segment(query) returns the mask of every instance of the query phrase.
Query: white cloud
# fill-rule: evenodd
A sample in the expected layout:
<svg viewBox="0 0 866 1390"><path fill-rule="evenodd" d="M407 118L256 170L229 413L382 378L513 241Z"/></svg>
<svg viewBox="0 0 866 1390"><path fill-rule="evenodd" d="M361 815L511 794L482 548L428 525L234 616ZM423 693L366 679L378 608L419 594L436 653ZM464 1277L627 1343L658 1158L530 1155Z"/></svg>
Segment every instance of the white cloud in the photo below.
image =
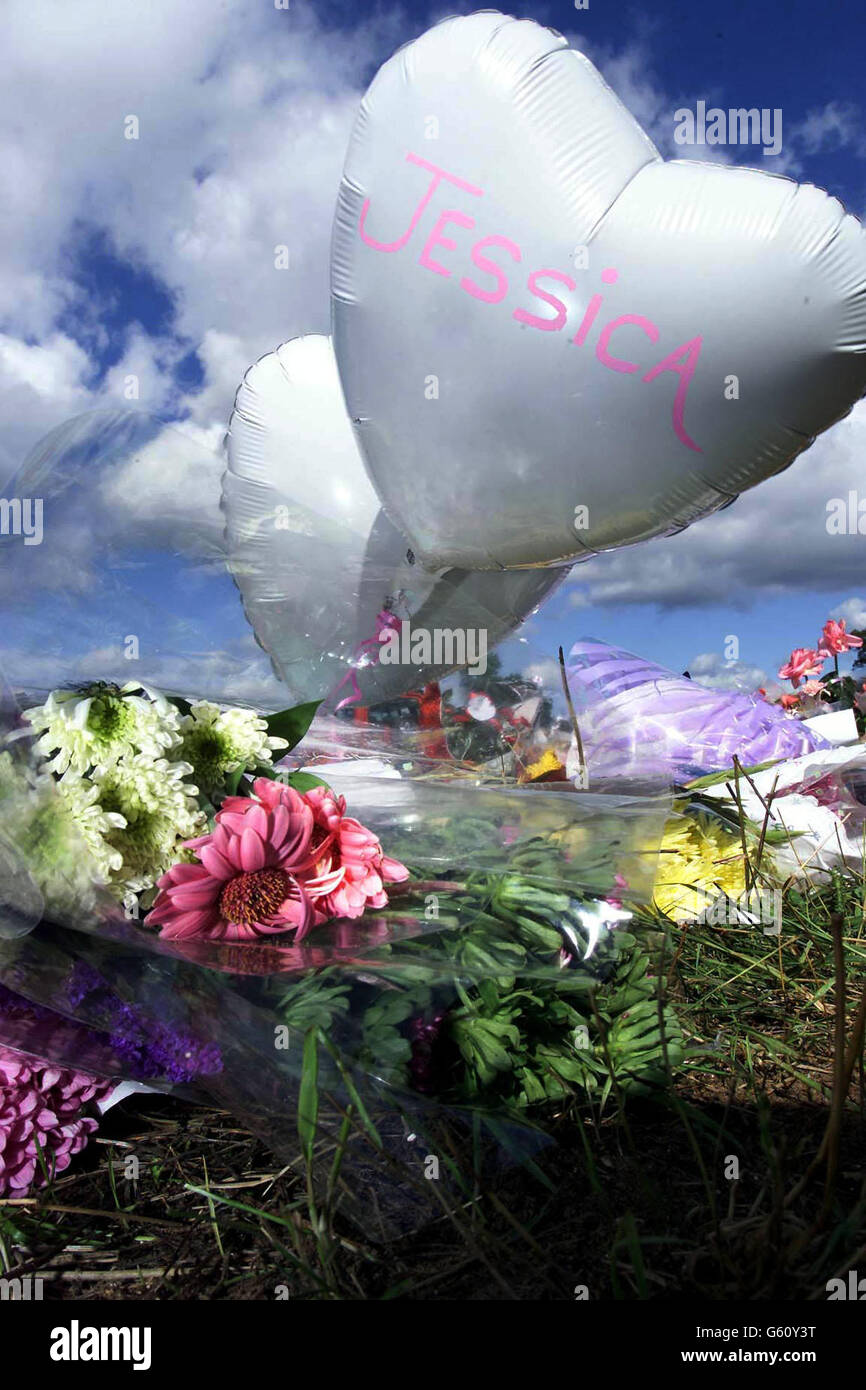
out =
<svg viewBox="0 0 866 1390"><path fill-rule="evenodd" d="M760 687L767 688L770 678L766 670L758 666L738 661L727 660L717 652L699 653L689 661L686 668L694 682L713 688L735 690L750 694Z"/></svg>
<svg viewBox="0 0 866 1390"><path fill-rule="evenodd" d="M852 105L831 101L823 107L811 110L803 121L795 127L797 137L807 154L813 154L828 148L848 148L861 157L866 156L866 138L863 133L862 114Z"/></svg>
<svg viewBox="0 0 866 1390"><path fill-rule="evenodd" d="M87 398L83 381L89 366L87 354L74 340L60 333L54 333L41 344L29 344L8 335L0 335L0 373L11 388L25 388L70 407Z"/></svg>
<svg viewBox="0 0 866 1390"><path fill-rule="evenodd" d="M220 507L221 481L225 466L221 448L224 431L218 424L207 429L185 420L179 427L165 427L148 443L121 460L118 466L106 474L99 499L109 514L118 517L118 528L131 528L141 534L148 527L152 536L177 528L177 544L182 547L183 528L188 525L204 541L208 535L217 544L225 523Z"/></svg>
<svg viewBox="0 0 866 1390"><path fill-rule="evenodd" d="M657 604L667 608L702 606L713 603L746 608L757 600L813 592L839 593L862 582L865 538L859 534L835 535L827 531L828 505L832 499L847 499L850 490L866 499L863 481L863 459L866 452L866 402L860 402L849 416L822 437L787 470L740 497L733 505L677 535L606 553L574 568L570 578L574 605Z"/></svg>
<svg viewBox="0 0 866 1390"><path fill-rule="evenodd" d="M0 686L5 676L11 690L47 691L71 683L110 679L118 681L137 680L161 690L229 703L247 703L263 709L279 709L287 703L285 688L272 673L267 657L255 648L251 641L250 647L234 652L206 652L192 656L188 654L153 659L142 665L124 660L117 648L93 647L72 658L49 652L7 648L0 652Z"/></svg>
<svg viewBox="0 0 866 1390"><path fill-rule="evenodd" d="M398 9L347 30L327 28L301 0L286 10L242 0L183 0L111 0L79 0L65 7L52 0L6 0L0 12L0 51L7 55L0 95L0 120L6 133L0 155L0 324L9 346L0 360L0 405L18 387L24 351L34 340L58 357L57 319L64 310L92 329L94 310L73 283L70 254L87 228L101 228L116 255L157 275L175 302L174 342L149 340L140 328L121 332L121 358L98 395L120 403L125 376L139 375L141 408L163 412L170 395L170 375L180 347L202 347L206 389L188 404L200 424L226 423L235 389L245 366L286 338L303 331L327 331L329 230L350 127L370 69L403 38ZM17 399L17 426L5 445L14 458L67 413L79 363L67 358L56 364L58 392L53 396L33 385ZM47 383L50 363L32 359L28 376ZM289 246L290 269L275 269L274 247ZM128 116L138 117L139 139L123 137Z"/></svg>
<svg viewBox="0 0 866 1390"><path fill-rule="evenodd" d="M833 619L846 621L848 632L866 629L866 599L858 597L851 597L837 605L830 614Z"/></svg>

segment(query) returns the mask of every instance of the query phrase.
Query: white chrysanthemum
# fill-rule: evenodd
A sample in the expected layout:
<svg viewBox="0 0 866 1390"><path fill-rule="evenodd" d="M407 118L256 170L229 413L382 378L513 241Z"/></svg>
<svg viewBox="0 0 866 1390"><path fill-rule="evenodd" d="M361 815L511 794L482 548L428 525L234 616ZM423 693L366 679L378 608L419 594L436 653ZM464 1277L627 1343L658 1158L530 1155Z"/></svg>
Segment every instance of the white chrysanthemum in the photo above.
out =
<svg viewBox="0 0 866 1390"><path fill-rule="evenodd" d="M105 845L104 834L112 828L110 821L102 816L91 784L71 774L66 797L60 798L55 779L3 751L0 755L0 839L4 852L3 872L13 872L16 859L42 893L42 911L62 914L71 907L83 915L90 900L93 883L106 883L113 865L120 862Z"/></svg>
<svg viewBox="0 0 866 1390"><path fill-rule="evenodd" d="M77 829L89 852L99 881L107 884L122 867L122 853L109 843L109 837L125 828L126 822L122 814L101 807L99 800L99 788L88 778L70 770L57 782L59 805Z"/></svg>
<svg viewBox="0 0 866 1390"><path fill-rule="evenodd" d="M179 716L175 707L160 693L131 682L122 687L96 684L79 691L53 690L44 704L28 710L26 716L37 734L36 751L47 760L46 770L62 775L69 769L82 774L95 764L106 765L127 753L144 754L156 759L179 745Z"/></svg>
<svg viewBox="0 0 866 1390"><path fill-rule="evenodd" d="M109 839L110 846L121 854L122 864L112 877L112 885L118 889L121 897L150 888L156 881L180 856L181 842L206 831L207 821L197 802L197 787L185 779L193 772L192 765L181 761L171 763L163 758L154 759L143 754L131 754L111 764L94 769L92 778L102 810L117 815L123 819L123 826L113 830Z"/></svg>
<svg viewBox="0 0 866 1390"><path fill-rule="evenodd" d="M200 701L192 705L189 714L180 720L182 743L178 755L193 764L195 778L204 788L210 790L221 786L227 775L240 769L251 771L263 763L271 763L274 753L289 746L285 739L268 735L266 722L252 710L240 708L222 708L212 702Z"/></svg>

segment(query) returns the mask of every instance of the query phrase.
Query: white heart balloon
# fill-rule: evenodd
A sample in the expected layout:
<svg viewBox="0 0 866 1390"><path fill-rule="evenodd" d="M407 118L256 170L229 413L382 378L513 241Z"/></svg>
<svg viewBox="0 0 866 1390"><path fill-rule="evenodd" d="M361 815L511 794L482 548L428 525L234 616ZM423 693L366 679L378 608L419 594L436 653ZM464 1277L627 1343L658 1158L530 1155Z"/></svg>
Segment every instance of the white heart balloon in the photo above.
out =
<svg viewBox="0 0 866 1390"><path fill-rule="evenodd" d="M334 343L345 397L366 465L384 506L424 565L484 568L550 565L683 528L787 465L856 401L866 386L866 243L860 224L824 192L761 171L688 161L666 162L590 63L559 35L534 23L485 12L442 22L384 64L363 100L349 146L333 232L332 287Z"/></svg>
<svg viewBox="0 0 866 1390"><path fill-rule="evenodd" d="M505 574L448 572L434 576L412 560L405 539L384 514L365 470L347 417L330 339L311 335L288 342L250 367L238 392L226 442L228 467L222 483L229 563L257 639L271 657L276 672L296 701L329 696L329 705L386 699L456 668L465 645L470 656L493 647L554 588L560 577L555 571ZM398 635L386 659L379 633ZM430 637L430 660L423 660L424 633Z"/></svg>

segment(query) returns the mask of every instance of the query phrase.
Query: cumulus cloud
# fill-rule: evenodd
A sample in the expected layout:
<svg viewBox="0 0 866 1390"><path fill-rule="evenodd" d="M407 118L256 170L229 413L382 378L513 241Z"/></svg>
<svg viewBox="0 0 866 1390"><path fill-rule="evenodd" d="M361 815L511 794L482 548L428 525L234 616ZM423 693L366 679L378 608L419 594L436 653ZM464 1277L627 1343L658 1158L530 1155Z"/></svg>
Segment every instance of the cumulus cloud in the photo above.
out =
<svg viewBox="0 0 866 1390"><path fill-rule="evenodd" d="M838 604L830 614L833 619L845 621L849 632L866 629L866 598L856 597L851 597Z"/></svg>
<svg viewBox="0 0 866 1390"><path fill-rule="evenodd" d="M574 605L658 604L664 608L699 607L708 604L749 607L755 600L814 592L837 593L862 582L865 539L856 528L866 440L866 403L862 402L783 473L742 495L732 506L700 522L678 535L607 553L574 568L570 580ZM840 508L844 511L844 532L839 535L831 519ZM849 507L849 492L855 495L854 510Z"/></svg>
<svg viewBox="0 0 866 1390"><path fill-rule="evenodd" d="M287 10L228 0L215 9L210 0L149 0L77 1L73 8L47 0L7 0L0 12L0 48L7 56L0 96L0 117L6 133L0 155L0 342L0 409L17 424L4 443L13 462L45 431L76 409L105 399L122 402L125 380L137 376L142 408L163 413L172 405L172 376L180 353L201 348L205 387L178 403L203 426L226 421L236 385L249 362L300 331L327 331L330 224L351 122L372 67L403 38L404 19L396 8L348 29L332 29L299 0ZM114 330L117 361L105 380L88 390L98 364L58 332L58 323L71 321L100 348L99 317L110 317L111 302L93 304L94 287L81 284L74 256L95 229L120 263L144 270L164 289L174 310L169 337L150 337L135 321ZM287 246L289 269L277 269L274 252Z"/></svg>
<svg viewBox="0 0 866 1390"><path fill-rule="evenodd" d="M761 667L739 661L727 660L717 652L696 654L687 665L691 678L700 684L713 688L735 690L750 693L759 688L767 688L770 678L766 670Z"/></svg>
<svg viewBox="0 0 866 1390"><path fill-rule="evenodd" d="M224 702L249 704L261 709L279 709L286 704L286 689L273 674L267 657L253 645L240 644L233 650L158 657L143 664L125 660L117 647L92 647L72 657L55 652L36 652L31 648L5 648L0 655L0 686L5 679L21 705L27 705L27 699L68 683L78 684L95 680L138 681L167 692Z"/></svg>

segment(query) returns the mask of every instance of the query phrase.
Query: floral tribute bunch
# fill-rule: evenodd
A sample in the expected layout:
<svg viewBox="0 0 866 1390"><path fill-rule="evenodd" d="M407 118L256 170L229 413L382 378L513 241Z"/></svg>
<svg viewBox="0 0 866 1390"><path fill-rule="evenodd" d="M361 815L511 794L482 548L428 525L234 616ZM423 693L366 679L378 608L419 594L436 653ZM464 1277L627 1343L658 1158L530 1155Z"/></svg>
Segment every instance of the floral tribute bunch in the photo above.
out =
<svg viewBox="0 0 866 1390"><path fill-rule="evenodd" d="M57 1010L38 1004L0 983L0 1026L14 1047L0 1043L0 1197L19 1194L33 1187L41 1187L67 1168L73 1156L83 1150L99 1125L93 1107L106 1107L118 1087L118 1073L131 1082L181 1084L220 1074L224 1065L218 1048L120 998L99 971L81 959L72 966L56 998ZM42 1060L38 1054L51 1051L61 1038L64 1052L83 1059L79 1068ZM68 1016L86 1005L89 1014L100 1019L100 1028L72 1021ZM98 1063L112 1072L114 1080L95 1073Z"/></svg>
<svg viewBox="0 0 866 1390"><path fill-rule="evenodd" d="M281 774L272 761L302 738L317 707L314 703L265 718L248 709L175 699L133 683L121 687L99 683L70 691L53 691L44 703L25 712L35 734L40 773L55 777L63 815L75 826L90 853L97 878L122 902L128 914L159 928L166 938L248 941L291 931L300 941L312 927L336 916L358 918L368 906L386 906L385 884L404 881L409 871L385 855L375 835L346 813L346 802L310 774Z"/></svg>
<svg viewBox="0 0 866 1390"><path fill-rule="evenodd" d="M0 757L0 801L7 800L7 818L34 804L23 841L41 867L44 887L71 840L83 853L75 883L83 906L89 885L105 888L144 931L154 929L167 939L249 942L288 933L297 940L335 916L357 920L367 908L387 906L386 885L406 880L409 870L384 854L377 838L346 810L346 802L312 775L281 773L273 761L300 740L317 708L314 703L265 718L252 710L169 697L148 686L100 683L52 691L44 702L26 711L35 758L28 785L55 794L29 800L21 794L21 774L7 750ZM32 1040L23 1052L0 1044L0 1196L41 1185L66 1168L97 1127L93 1106L111 1094L117 1084L83 1070L57 1066L32 1054ZM176 1032L116 996L93 968L79 960L56 1003L62 1012L98 1008L113 1063L127 1078L181 1084L221 1071L218 1049ZM0 1020L9 1028L23 1017L39 1022L46 1053L64 1018L0 987ZM82 1030L83 1051L95 1033Z"/></svg>
<svg viewBox="0 0 866 1390"><path fill-rule="evenodd" d="M53 693L26 712L35 760L27 775L48 794L35 800L42 820L22 844L27 858L50 876L52 849L74 839L87 851L87 875L114 899L118 909L81 932L82 885L76 881L69 906L45 916L26 951L0 949L7 994L0 993L0 1041L24 1059L3 1088L0 1141L13 1146L6 1183L38 1185L88 1139L98 1096L100 1051L53 1048L49 1035L69 1022L101 1028L114 1076L162 1087L192 1084L244 1115L268 1117L268 1138L284 1133L295 1087L347 1085L349 1070L396 1096L517 1109L580 1095L642 1094L665 1085L683 1055L682 1033L638 935L628 930L643 864L654 856L657 839L644 840L644 816L656 824L657 807L605 814L578 801L430 776L355 785L363 820L311 765L300 771L279 764L306 734L318 705L311 703L269 715L166 695L141 685L95 684ZM38 1100L50 1056L81 1062L81 1074L59 1079L65 1110L51 1109ZM56 1012L28 1041L13 1024L33 994ZM302 1065L274 1050L274 1027L303 1040ZM46 996L44 982L59 942L68 972ZM178 1011L171 1026L160 1018L167 983ZM0 778L0 810L15 778L11 763ZM36 1133L29 1114L60 1117ZM381 819L388 852L365 821ZM47 1160L31 1165L33 1145Z"/></svg>

